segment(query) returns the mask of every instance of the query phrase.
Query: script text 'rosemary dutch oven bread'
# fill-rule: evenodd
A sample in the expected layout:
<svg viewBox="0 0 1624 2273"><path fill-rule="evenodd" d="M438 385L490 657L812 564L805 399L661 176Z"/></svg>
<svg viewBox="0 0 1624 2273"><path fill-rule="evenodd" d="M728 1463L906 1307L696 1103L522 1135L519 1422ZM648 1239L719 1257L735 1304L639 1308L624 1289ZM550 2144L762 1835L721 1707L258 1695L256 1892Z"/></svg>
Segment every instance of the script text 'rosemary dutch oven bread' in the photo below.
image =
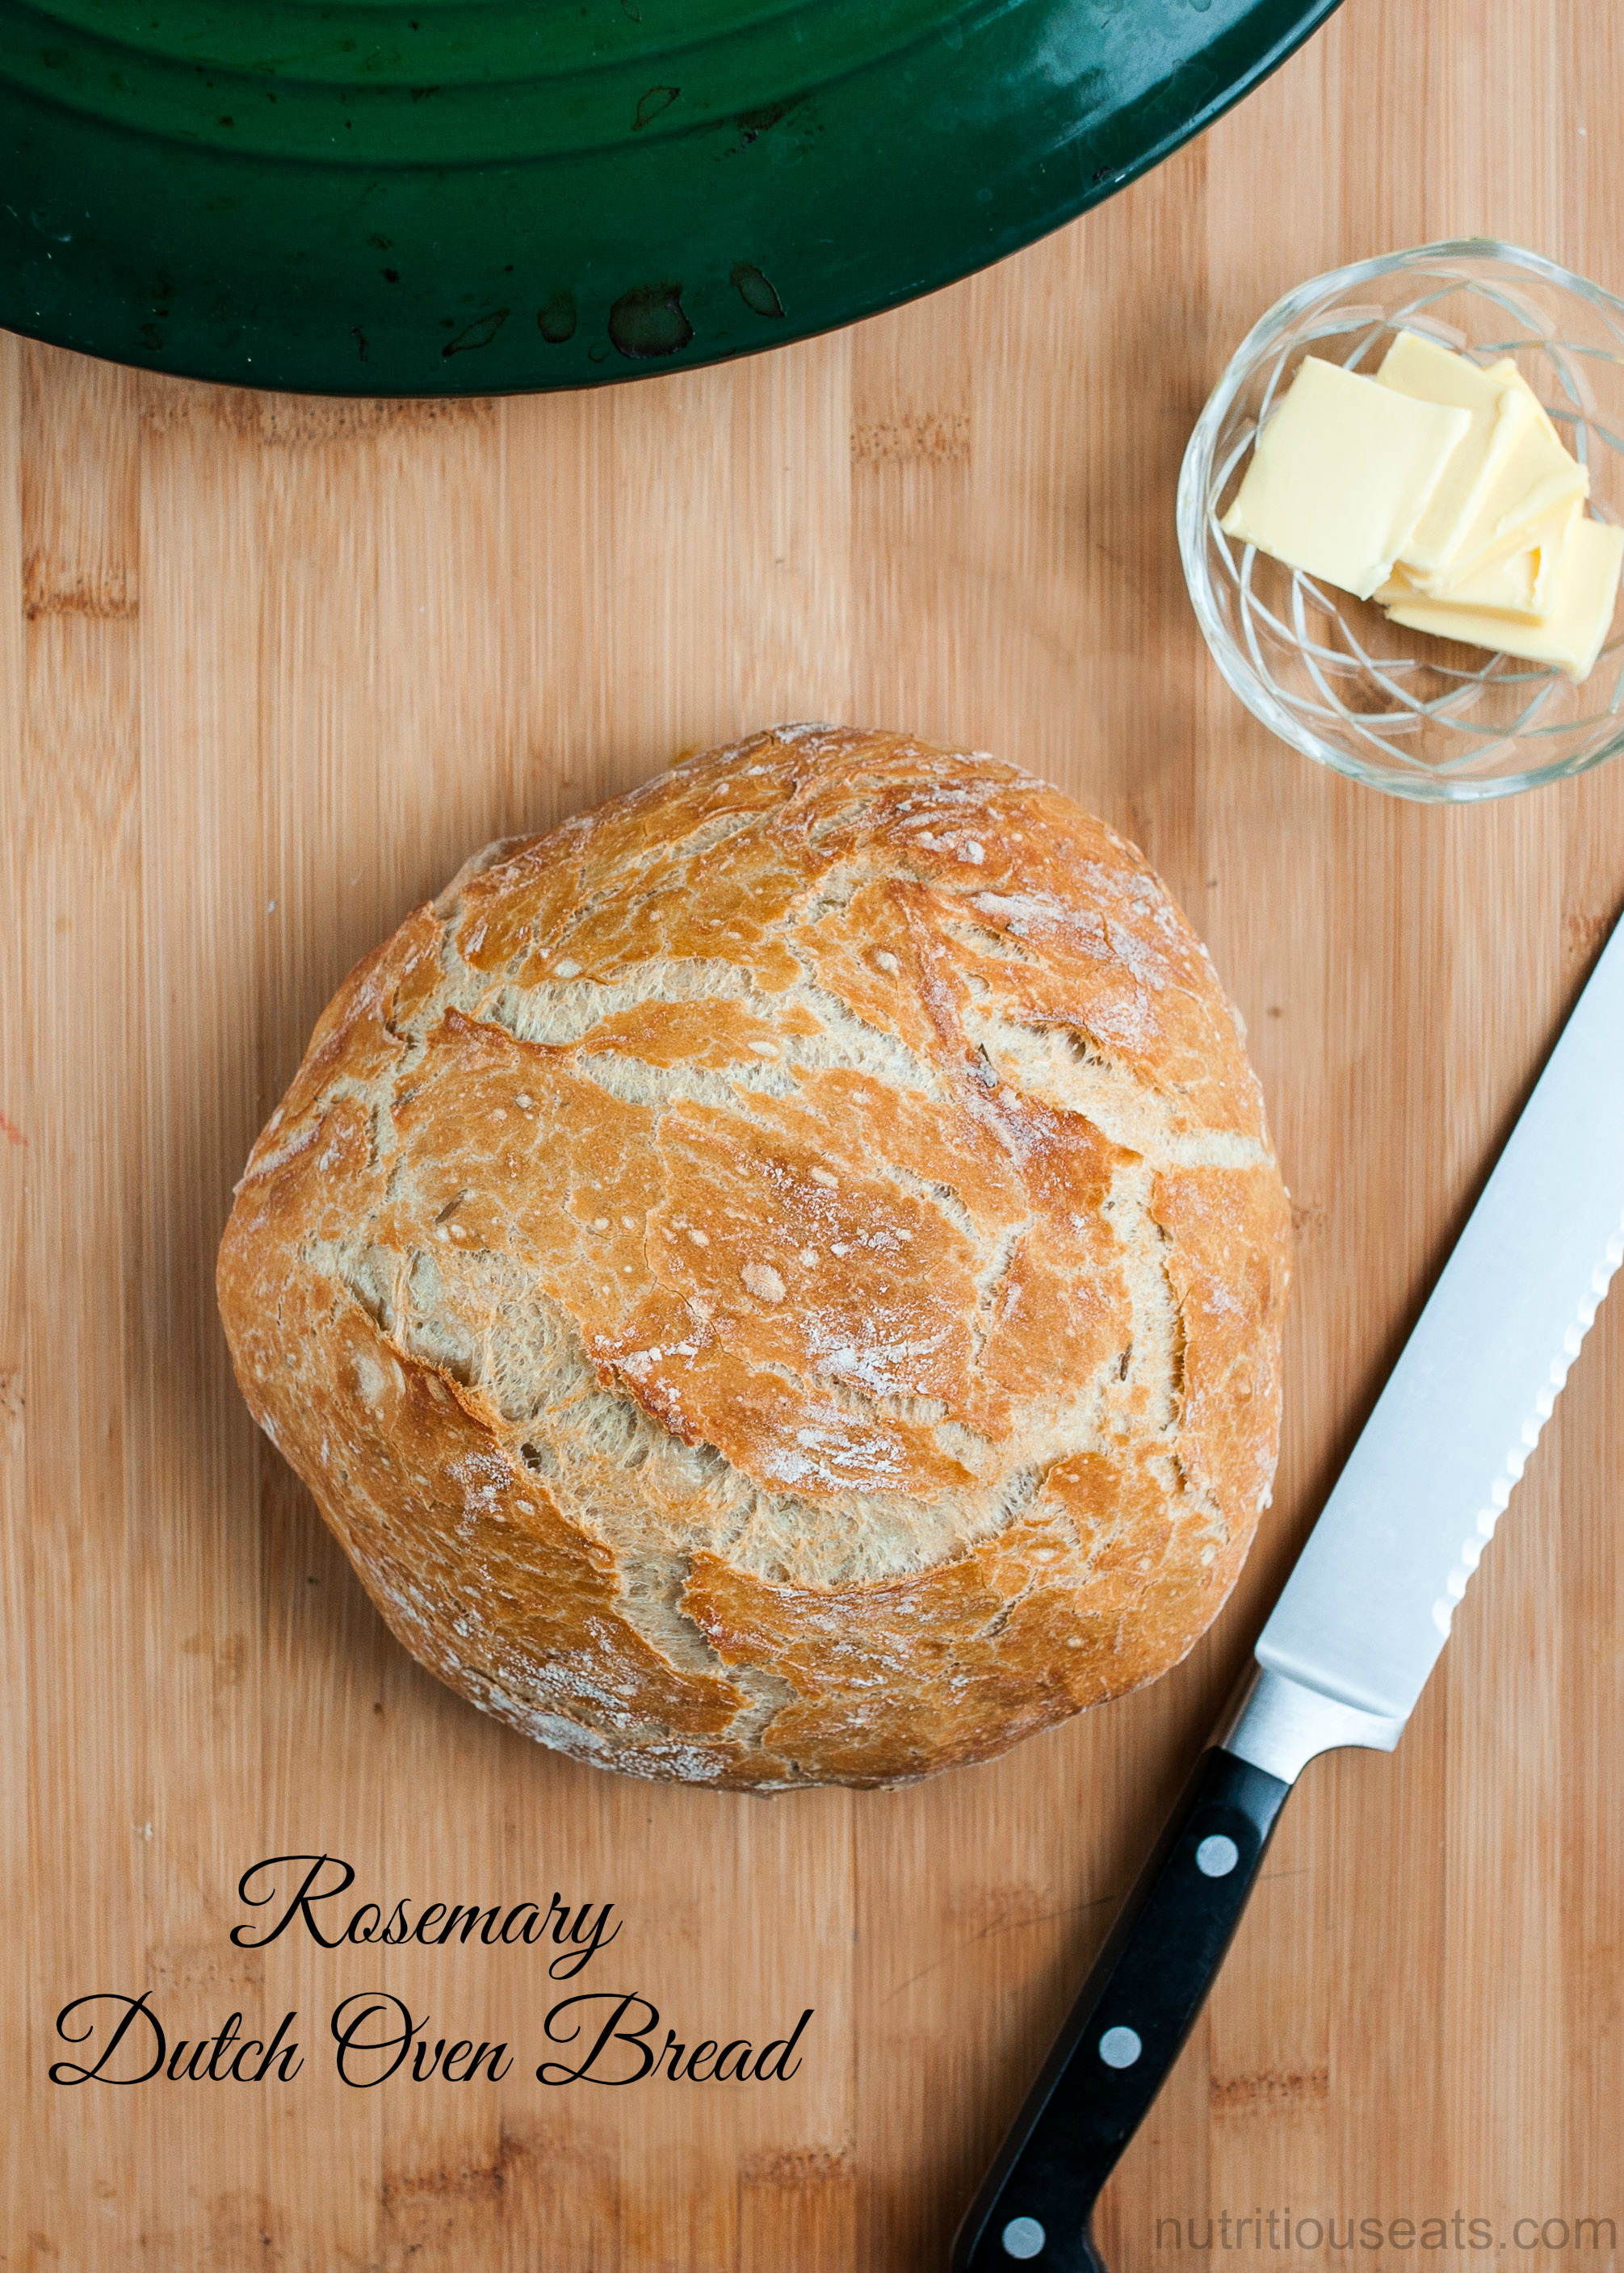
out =
<svg viewBox="0 0 1624 2273"><path fill-rule="evenodd" d="M351 973L320 1020L296 1081L252 1152L221 1249L219 1297L242 1388L409 1651L481 1707L575 1757L646 1775L768 1790L818 1782L885 1784L996 1755L1028 1733L1155 1677L1185 1654L1226 1599L1267 1498L1277 1448L1288 1206L1235 1018L1190 927L1138 852L1058 792L1010 765L885 733L799 726L705 754L546 835L492 845Z"/></svg>

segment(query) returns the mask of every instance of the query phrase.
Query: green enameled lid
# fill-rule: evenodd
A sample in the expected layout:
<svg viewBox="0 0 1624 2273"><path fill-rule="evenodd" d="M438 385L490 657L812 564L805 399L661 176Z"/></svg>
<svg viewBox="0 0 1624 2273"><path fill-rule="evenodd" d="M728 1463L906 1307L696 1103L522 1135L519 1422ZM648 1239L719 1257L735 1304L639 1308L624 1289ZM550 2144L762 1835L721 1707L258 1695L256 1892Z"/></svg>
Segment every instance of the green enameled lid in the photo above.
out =
<svg viewBox="0 0 1624 2273"><path fill-rule="evenodd" d="M1333 10L1331 0L0 0L0 324L124 363L222 381L339 394L457 394L578 386L736 356L848 322L987 265L1076 214L1155 162L1257 83Z"/></svg>

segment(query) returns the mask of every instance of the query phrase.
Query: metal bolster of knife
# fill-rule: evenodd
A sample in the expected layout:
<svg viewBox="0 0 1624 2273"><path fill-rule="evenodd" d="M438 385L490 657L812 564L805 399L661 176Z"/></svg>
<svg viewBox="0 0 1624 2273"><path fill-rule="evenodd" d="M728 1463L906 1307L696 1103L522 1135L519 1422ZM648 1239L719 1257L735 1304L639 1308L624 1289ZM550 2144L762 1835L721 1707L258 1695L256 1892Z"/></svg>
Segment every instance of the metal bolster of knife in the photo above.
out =
<svg viewBox="0 0 1624 2273"><path fill-rule="evenodd" d="M1286 1783L1294 1784L1309 1760L1332 1749L1356 1746L1392 1752L1407 1725L1404 1719L1380 1716L1253 1662L1250 1664L1211 1738L1215 1746Z"/></svg>

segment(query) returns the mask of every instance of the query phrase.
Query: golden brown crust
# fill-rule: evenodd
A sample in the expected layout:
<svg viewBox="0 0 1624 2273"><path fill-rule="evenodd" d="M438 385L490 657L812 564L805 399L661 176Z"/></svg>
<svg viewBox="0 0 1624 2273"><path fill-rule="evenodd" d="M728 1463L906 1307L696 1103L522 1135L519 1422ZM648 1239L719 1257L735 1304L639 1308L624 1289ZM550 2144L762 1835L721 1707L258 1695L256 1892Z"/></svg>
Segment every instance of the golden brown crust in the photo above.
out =
<svg viewBox="0 0 1624 2273"><path fill-rule="evenodd" d="M244 1395L320 1505L402 1641L466 1696L549 1743L634 1772L767 1789L816 1780L882 1784L995 1754L1031 1730L1154 1677L1189 1649L1233 1585L1273 1476L1288 1252L1284 1196L1234 1021L1199 942L1138 853L1057 793L1011 767L881 733L792 727L699 758L547 836L492 847L348 977L248 1165L219 1256L219 1300Z"/></svg>

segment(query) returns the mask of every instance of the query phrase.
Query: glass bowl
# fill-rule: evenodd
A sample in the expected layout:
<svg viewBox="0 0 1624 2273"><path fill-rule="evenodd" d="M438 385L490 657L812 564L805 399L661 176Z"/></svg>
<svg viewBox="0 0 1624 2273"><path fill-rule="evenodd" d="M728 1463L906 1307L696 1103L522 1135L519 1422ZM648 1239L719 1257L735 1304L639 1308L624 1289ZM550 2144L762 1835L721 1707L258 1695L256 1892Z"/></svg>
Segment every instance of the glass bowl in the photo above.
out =
<svg viewBox="0 0 1624 2273"><path fill-rule="evenodd" d="M1624 521L1624 302L1541 256L1508 244L1481 239L1440 243L1354 264L1304 283L1276 304L1243 341L1204 409L1184 455L1177 496L1177 528L1186 580L1202 632L1225 679L1251 710L1280 738L1317 761L1395 795L1425 801L1470 800L1501 796L1588 769L1624 748L1624 636L1614 624L1590 679L1578 686L1555 669L1413 632L1389 622L1375 602L1363 603L1224 535L1219 526L1245 470L1258 429L1307 351L1365 373L1375 370L1401 326L1425 334L1484 364L1511 354L1591 480L1589 513L1611 522Z"/></svg>

